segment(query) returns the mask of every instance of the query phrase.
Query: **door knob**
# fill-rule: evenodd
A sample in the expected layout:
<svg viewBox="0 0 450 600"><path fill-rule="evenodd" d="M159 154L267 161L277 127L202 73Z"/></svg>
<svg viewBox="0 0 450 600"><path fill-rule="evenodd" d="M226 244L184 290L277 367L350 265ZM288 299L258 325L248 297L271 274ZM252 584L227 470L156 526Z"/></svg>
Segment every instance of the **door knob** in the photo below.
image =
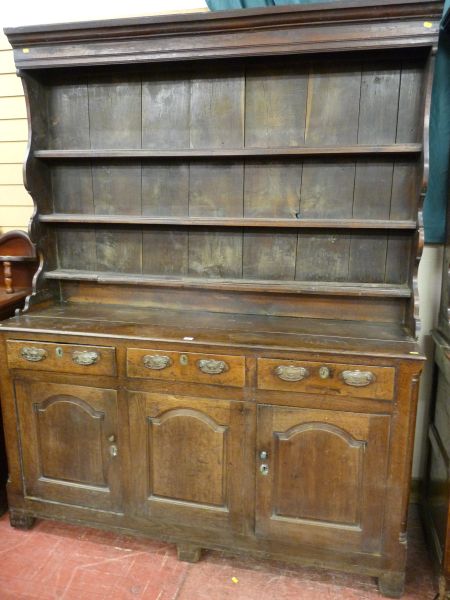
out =
<svg viewBox="0 0 450 600"><path fill-rule="evenodd" d="M269 466L266 464L261 464L260 469L260 471L263 476L267 476L269 472Z"/></svg>
<svg viewBox="0 0 450 600"><path fill-rule="evenodd" d="M259 456L261 460L266 460L268 457L268 452L263 450L264 451L261 451Z"/></svg>

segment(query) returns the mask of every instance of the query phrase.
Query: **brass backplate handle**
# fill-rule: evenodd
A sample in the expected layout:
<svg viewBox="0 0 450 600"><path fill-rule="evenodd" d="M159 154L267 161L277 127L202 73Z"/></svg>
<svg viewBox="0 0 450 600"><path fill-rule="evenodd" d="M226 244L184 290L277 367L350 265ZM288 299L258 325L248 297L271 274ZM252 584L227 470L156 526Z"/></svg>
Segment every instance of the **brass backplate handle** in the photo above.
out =
<svg viewBox="0 0 450 600"><path fill-rule="evenodd" d="M20 352L21 356L26 360L32 362L38 362L45 359L47 356L46 350L40 348L30 347L23 347Z"/></svg>
<svg viewBox="0 0 450 600"><path fill-rule="evenodd" d="M73 362L79 365L87 366L94 364L98 361L100 356L98 352L92 351L74 351L72 354L72 358Z"/></svg>
<svg viewBox="0 0 450 600"><path fill-rule="evenodd" d="M145 367L149 369L156 370L160 370L164 369L168 367L172 364L172 360L169 356L159 355L145 355L142 360Z"/></svg>
<svg viewBox="0 0 450 600"><path fill-rule="evenodd" d="M281 379L285 381L300 381L304 379L309 376L309 372L307 368L299 366L289 365L279 365L274 370L275 374Z"/></svg>
<svg viewBox="0 0 450 600"><path fill-rule="evenodd" d="M203 373L208 374L220 374L228 370L228 364L224 361L220 360L208 359L202 359L197 361L197 366Z"/></svg>
<svg viewBox="0 0 450 600"><path fill-rule="evenodd" d="M357 387L363 387L375 382L376 378L374 374L370 371L350 370L346 370L341 373L341 377L346 385Z"/></svg>

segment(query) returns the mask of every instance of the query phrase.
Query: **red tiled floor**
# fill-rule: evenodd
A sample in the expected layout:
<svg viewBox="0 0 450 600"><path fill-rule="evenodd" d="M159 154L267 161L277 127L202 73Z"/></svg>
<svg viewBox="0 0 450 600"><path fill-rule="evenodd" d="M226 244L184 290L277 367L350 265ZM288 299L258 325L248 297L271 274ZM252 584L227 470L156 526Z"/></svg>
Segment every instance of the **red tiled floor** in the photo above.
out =
<svg viewBox="0 0 450 600"><path fill-rule="evenodd" d="M7 514L0 519L0 600L372 600L381 598L373 578L316 569L295 567L274 562L227 556L219 552L205 552L200 562L194 565L177 561L175 547L161 542L42 520L29 533L10 528ZM435 589L431 566L425 550L422 532L414 509L409 529L409 552L406 589L404 600L433 600Z"/></svg>

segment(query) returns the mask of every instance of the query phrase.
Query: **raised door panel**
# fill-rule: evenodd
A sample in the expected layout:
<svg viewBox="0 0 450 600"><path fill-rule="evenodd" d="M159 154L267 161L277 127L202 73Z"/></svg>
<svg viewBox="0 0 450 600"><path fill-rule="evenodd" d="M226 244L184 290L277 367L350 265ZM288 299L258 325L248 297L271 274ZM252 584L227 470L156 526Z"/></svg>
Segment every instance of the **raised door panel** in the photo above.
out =
<svg viewBox="0 0 450 600"><path fill-rule="evenodd" d="M248 410L243 403L211 399L172 396L153 393L129 392L134 483L133 488L137 494L136 503L140 515L153 519L182 522L188 525L209 529L232 529L241 531L245 524L245 514L249 504L245 491L252 474L253 453L250 439L246 443L247 414Z"/></svg>
<svg viewBox="0 0 450 600"><path fill-rule="evenodd" d="M117 427L117 395L115 391L86 387L17 380L15 385L19 424L23 453L23 466L26 490L26 495L37 498L105 510L118 511L121 505L120 484L120 462Z"/></svg>
<svg viewBox="0 0 450 600"><path fill-rule="evenodd" d="M267 406L259 406L258 411L258 428L257 520L256 531L258 536L294 541L301 544L323 546L359 551L374 552L379 551L383 516L389 424L389 416L372 415Z"/></svg>

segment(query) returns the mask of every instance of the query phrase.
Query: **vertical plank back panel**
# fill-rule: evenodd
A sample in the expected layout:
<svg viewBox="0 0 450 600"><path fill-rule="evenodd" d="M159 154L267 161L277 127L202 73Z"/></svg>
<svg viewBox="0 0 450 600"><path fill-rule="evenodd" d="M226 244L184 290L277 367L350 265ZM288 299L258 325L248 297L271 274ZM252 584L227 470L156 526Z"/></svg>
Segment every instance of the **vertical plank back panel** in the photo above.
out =
<svg viewBox="0 0 450 600"><path fill-rule="evenodd" d="M244 171L242 163L226 162L220 162L214 161L214 163L191 163L190 170L189 209L189 216L196 217L243 217L243 183Z"/></svg>
<svg viewBox="0 0 450 600"><path fill-rule="evenodd" d="M121 273L142 273L142 232L140 229L125 227L98 227L96 231L96 243L97 269L100 271L115 271Z"/></svg>
<svg viewBox="0 0 450 600"><path fill-rule="evenodd" d="M300 198L300 190L302 178L302 164L298 161L277 162L273 161L255 161L247 160L245 166L244 209L244 216L258 218L295 218L299 210Z"/></svg>
<svg viewBox="0 0 450 600"><path fill-rule="evenodd" d="M92 214L94 211L94 207L91 164L87 162L66 164L65 163L55 164L51 166L51 173L53 204L56 212L67 213L73 213Z"/></svg>
<svg viewBox="0 0 450 600"><path fill-rule="evenodd" d="M358 144L389 144L395 142L400 80L400 65L369 64L364 66L362 73L358 136Z"/></svg>
<svg viewBox="0 0 450 600"><path fill-rule="evenodd" d="M188 232L181 229L157 228L152 228L143 231L143 245L142 268L143 273L155 275L188 275Z"/></svg>
<svg viewBox="0 0 450 600"><path fill-rule="evenodd" d="M300 213L301 218L352 218L353 197L355 181L355 161L345 159L327 160L329 161L305 159L303 169L301 192Z"/></svg>
<svg viewBox="0 0 450 600"><path fill-rule="evenodd" d="M142 214L141 198L142 194L141 185L141 167L139 162L135 162L128 164L109 162L105 163L98 163L92 166L93 190L95 209L95 213L99 214L126 215L138 215Z"/></svg>
<svg viewBox="0 0 450 600"><path fill-rule="evenodd" d="M242 232L239 228L238 230L230 229L225 231L219 230L206 230L191 231L189 234L189 275L199 277L214 278L227 277L238 278L242 277Z"/></svg>
<svg viewBox="0 0 450 600"><path fill-rule="evenodd" d="M391 284L406 284L408 280L408 274L410 270L410 266L412 245L412 235L392 232L388 234L388 239L386 265L385 282Z"/></svg>
<svg viewBox="0 0 450 600"><path fill-rule="evenodd" d="M193 79L191 85L191 136L190 143L192 148L238 148L244 145L244 95L245 85L243 73L230 73L228 77L210 78L206 77ZM243 216L243 165L228 165L206 164L192 163L190 169L189 214L199 216L203 211L210 215ZM197 276L214 277L242 277L242 230L221 231L217 230L189 232L189 274Z"/></svg>
<svg viewBox="0 0 450 600"><path fill-rule="evenodd" d="M295 276L296 253L297 243L297 234L294 230L285 233L272 230L270 233L265 231L251 232L245 232L244 237L243 260L243 277L250 279L254 278L261 279L286 280L293 280Z"/></svg>
<svg viewBox="0 0 450 600"><path fill-rule="evenodd" d="M418 166L416 162L410 160L408 161L397 160L394 165L391 202L390 219L415 219L417 214L417 208L419 195L418 184Z"/></svg>
<svg viewBox="0 0 450 600"><path fill-rule="evenodd" d="M400 66L396 64L369 64L364 65L362 72L360 106L358 129L358 144L389 144L395 142L400 82ZM356 167L353 217L389 219L393 169L392 165L384 161L358 161ZM349 260L349 281L361 282L365 281L375 283L383 282L385 278L387 243L387 235L361 232L352 236Z"/></svg>
<svg viewBox="0 0 450 600"><path fill-rule="evenodd" d="M253 147L304 146L307 88L307 73L298 69L277 69L254 69L248 68L246 74L245 123L245 146Z"/></svg>
<svg viewBox="0 0 450 600"><path fill-rule="evenodd" d="M142 99L140 78L122 80L124 79L112 76L103 78L91 78L89 82L89 119L91 148L125 148L132 149L141 147L141 128L142 120L141 107Z"/></svg>
<svg viewBox="0 0 450 600"><path fill-rule="evenodd" d="M95 231L91 228L76 226L64 226L57 229L57 247L58 263L60 268L66 269L97 270L96 248Z"/></svg>
<svg viewBox="0 0 450 600"><path fill-rule="evenodd" d="M348 257L350 242L350 234L339 232L329 232L321 230L311 234L299 234L298 239L296 269L296 279L302 281L346 281L348 278Z"/></svg>
<svg viewBox="0 0 450 600"><path fill-rule="evenodd" d="M80 81L70 84L62 83L50 87L48 95L48 121L49 147L57 149L86 148L90 148L89 129L88 88L86 81Z"/></svg>
<svg viewBox="0 0 450 600"><path fill-rule="evenodd" d="M152 80L144 79L142 83L142 147L152 149L189 149L190 137L189 127L190 123L190 97L191 89L190 80L182 77L175 79L168 77Z"/></svg>
<svg viewBox="0 0 450 600"><path fill-rule="evenodd" d="M191 83L191 99L190 112L191 116L190 143L191 148L238 148L243 146L244 134L244 95L245 85L243 73L230 74L226 76L215 78L201 77L193 79Z"/></svg>
<svg viewBox="0 0 450 600"><path fill-rule="evenodd" d="M302 172L302 165L297 162L275 163L246 162L245 173L244 210L245 217L256 217L291 218L295 217L299 209L299 200ZM269 232L246 230L244 234L243 269L244 277L266 279L294 279L295 273L296 247L297 235L295 231L284 232L279 230Z"/></svg>
<svg viewBox="0 0 450 600"><path fill-rule="evenodd" d="M311 146L326 145L353 144L357 142L358 122L361 81L361 70L359 65L343 65L332 64L311 69L308 85L307 108L305 128L305 144Z"/></svg>
<svg viewBox="0 0 450 600"><path fill-rule="evenodd" d="M402 65L400 88L399 105L396 138L396 143L412 143L420 141L421 129L421 120L420 115L422 108L422 101L424 82L424 66L423 61L404 61Z"/></svg>
<svg viewBox="0 0 450 600"><path fill-rule="evenodd" d="M142 164L142 214L155 217L166 216L188 216L189 212L189 165L185 164L164 163Z"/></svg>

